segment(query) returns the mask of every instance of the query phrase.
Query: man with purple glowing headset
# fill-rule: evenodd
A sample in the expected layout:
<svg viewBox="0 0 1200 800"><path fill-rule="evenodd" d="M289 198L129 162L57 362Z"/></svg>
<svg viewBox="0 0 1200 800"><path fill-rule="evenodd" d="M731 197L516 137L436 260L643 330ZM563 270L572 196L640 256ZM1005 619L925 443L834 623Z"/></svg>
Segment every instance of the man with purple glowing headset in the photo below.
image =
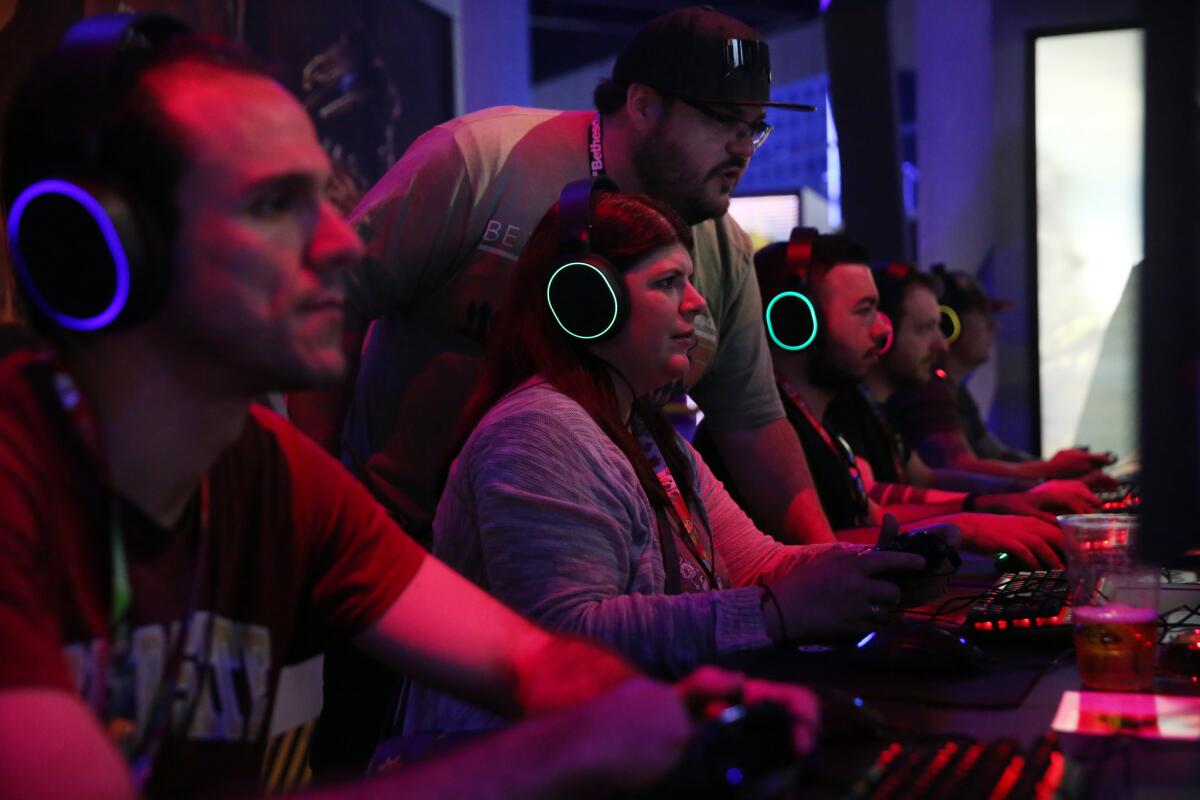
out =
<svg viewBox="0 0 1200 800"><path fill-rule="evenodd" d="M380 660L508 715L545 714L452 754L388 777L364 791L459 797L568 797L648 787L678 762L694 731L690 711L716 701L775 699L792 711L797 746L811 748L818 710L810 692L713 670L698 673L673 686L643 677L622 658L579 638L550 633L513 613L415 545L345 470L282 419L252 402L265 391L317 385L337 378L346 366L340 348L343 270L362 255L362 244L325 198L331 168L302 106L231 43L192 35L177 20L157 15L85 18L20 86L6 122L1 187L20 290L42 342L0 355L0 668L0 795L28 798L241 795L258 787L281 670L346 640ZM359 787L326 787L322 796L362 795Z"/></svg>

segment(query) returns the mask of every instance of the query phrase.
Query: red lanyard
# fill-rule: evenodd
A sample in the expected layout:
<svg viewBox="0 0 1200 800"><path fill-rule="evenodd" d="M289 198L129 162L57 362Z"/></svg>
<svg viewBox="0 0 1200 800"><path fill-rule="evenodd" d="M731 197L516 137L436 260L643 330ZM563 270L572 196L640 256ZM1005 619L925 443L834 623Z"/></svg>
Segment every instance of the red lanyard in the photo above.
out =
<svg viewBox="0 0 1200 800"><path fill-rule="evenodd" d="M841 436L837 436L836 443L827 428L811 409L796 389L785 378L777 377L777 383L791 402L802 414L810 425L820 436L826 445L836 458L845 461L851 483L854 501L859 508L859 517L865 521L869 515L869 503L864 481L855 456L849 445Z"/></svg>
<svg viewBox="0 0 1200 800"><path fill-rule="evenodd" d="M840 459L845 458L845 450L836 444L822 422L815 414L803 399L796 389L785 378L777 378L777 382L792 403L804 416L814 430L819 434L826 445L834 455Z"/></svg>
<svg viewBox="0 0 1200 800"><path fill-rule="evenodd" d="M715 573L712 547L706 546L700 535L692 514L685 501L656 441L641 421L634 418L634 433L644 453L651 464L661 485L672 503L676 519L684 534L683 539L689 550L704 571L711 588L719 588ZM668 530L662 535L672 535ZM708 542L711 546L711 532Z"/></svg>

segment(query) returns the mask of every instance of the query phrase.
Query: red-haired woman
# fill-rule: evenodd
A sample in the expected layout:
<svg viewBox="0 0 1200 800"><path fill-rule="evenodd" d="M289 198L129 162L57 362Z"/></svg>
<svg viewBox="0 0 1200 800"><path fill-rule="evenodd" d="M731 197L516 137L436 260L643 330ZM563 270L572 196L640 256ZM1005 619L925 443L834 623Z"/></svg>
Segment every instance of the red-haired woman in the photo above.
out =
<svg viewBox="0 0 1200 800"><path fill-rule="evenodd" d="M900 597L895 584L869 576L888 569L921 569L925 562L916 556L831 545L785 546L758 531L696 454L667 424L648 395L687 374L696 318L706 304L691 283L691 231L670 208L646 196L593 193L589 247L619 271L628 297L628 314L617 334L593 344L566 334L548 304L548 281L563 262L558 206L551 209L534 231L514 271L508 302L463 421L465 441L452 467L434 522L434 553L517 611L548 626L589 636L616 648L654 676L675 676L733 651L868 628ZM490 724L483 713L417 688L410 707L409 730L465 730Z"/></svg>

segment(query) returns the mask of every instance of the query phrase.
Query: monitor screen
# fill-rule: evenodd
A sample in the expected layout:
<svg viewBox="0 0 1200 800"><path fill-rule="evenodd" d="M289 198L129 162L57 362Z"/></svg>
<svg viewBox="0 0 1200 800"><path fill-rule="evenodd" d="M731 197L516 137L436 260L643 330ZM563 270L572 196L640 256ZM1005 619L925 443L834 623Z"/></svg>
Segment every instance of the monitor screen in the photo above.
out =
<svg viewBox="0 0 1200 800"><path fill-rule="evenodd" d="M733 197L730 204L729 213L750 236L755 251L771 243L788 240L793 228L802 223L801 200L799 193Z"/></svg>
<svg viewBox="0 0 1200 800"><path fill-rule="evenodd" d="M1080 445L1128 456L1137 449L1136 338L1143 245L1142 200L1144 133L1144 33L1140 28L1043 35L1034 42L1034 158L1036 174L1036 254L1041 454L1047 458L1060 449Z"/></svg>

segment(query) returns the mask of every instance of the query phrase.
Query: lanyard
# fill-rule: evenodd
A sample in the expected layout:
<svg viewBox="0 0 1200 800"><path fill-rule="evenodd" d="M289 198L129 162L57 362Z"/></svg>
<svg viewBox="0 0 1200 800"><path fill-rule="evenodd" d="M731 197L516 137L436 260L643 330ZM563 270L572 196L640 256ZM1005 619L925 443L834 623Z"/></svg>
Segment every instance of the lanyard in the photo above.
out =
<svg viewBox="0 0 1200 800"><path fill-rule="evenodd" d="M896 472L898 482L903 483L907 479L904 464L908 457L902 458L902 450L904 446L902 438L892 430L891 426L866 385L859 383L857 390L870 410L889 444L888 450Z"/></svg>
<svg viewBox="0 0 1200 800"><path fill-rule="evenodd" d="M845 461L851 484L852 498L859 510L858 517L865 521L869 514L868 496L860 469L852 449L841 435L832 435L823 423L815 414L792 384L784 378L777 376L777 383L794 406L805 418L809 424L819 435L835 457Z"/></svg>
<svg viewBox="0 0 1200 800"><path fill-rule="evenodd" d="M640 419L634 418L634 432L639 444L654 470L659 481L672 504L676 520L682 530L684 543L703 570L711 588L719 588L715 573L713 551L711 545L711 531L707 547L701 537L692 514L685 501L656 441ZM672 536L672 532L664 531L663 536Z"/></svg>
<svg viewBox="0 0 1200 800"><path fill-rule="evenodd" d="M602 142L603 133L601 115L597 112L593 116L588 128L588 140L587 147L592 178L606 174L604 163L604 158Z"/></svg>
<svg viewBox="0 0 1200 800"><path fill-rule="evenodd" d="M179 626L150 705L144 732L137 737L136 710L136 667L133 656L131 615L133 599L119 500L115 492L109 486L109 521L111 572L110 640L107 660L102 671L106 679L105 716L109 738L130 763L132 777L139 790L148 780L155 757L172 726L171 712L190 628L196 614L199 594L206 570L211 505L209 481L206 475L200 482L200 524L198 550L183 622ZM96 417L71 376L57 361L55 355L45 357L57 398L71 425L102 476L106 473L103 445ZM203 685L202 675L187 720L194 714ZM205 649L211 646L214 615L210 614Z"/></svg>

